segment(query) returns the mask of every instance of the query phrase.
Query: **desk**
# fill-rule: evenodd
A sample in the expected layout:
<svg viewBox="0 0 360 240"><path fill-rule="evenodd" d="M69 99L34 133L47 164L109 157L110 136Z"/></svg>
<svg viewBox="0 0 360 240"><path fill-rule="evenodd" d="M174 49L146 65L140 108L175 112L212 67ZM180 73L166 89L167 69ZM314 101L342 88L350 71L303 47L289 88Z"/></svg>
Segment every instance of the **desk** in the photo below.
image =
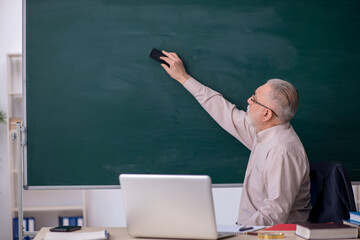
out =
<svg viewBox="0 0 360 240"><path fill-rule="evenodd" d="M126 228L118 227L119 228L111 227L104 227L100 228L85 228L81 230L80 230L76 232L81 232L100 231L106 229L110 235L110 240L135 240L133 239L142 240L146 239L144 238L134 238L128 235L127 232ZM233 237L225 238L227 240L258 240L257 236L238 235ZM298 237L294 235L294 231L286 231L282 233L286 234L285 235L285 240L305 240L302 238ZM46 232L48 232L50 228L42 228L39 233L38 233L34 239L35 240L42 240ZM150 240L154 240L156 239L152 239Z"/></svg>

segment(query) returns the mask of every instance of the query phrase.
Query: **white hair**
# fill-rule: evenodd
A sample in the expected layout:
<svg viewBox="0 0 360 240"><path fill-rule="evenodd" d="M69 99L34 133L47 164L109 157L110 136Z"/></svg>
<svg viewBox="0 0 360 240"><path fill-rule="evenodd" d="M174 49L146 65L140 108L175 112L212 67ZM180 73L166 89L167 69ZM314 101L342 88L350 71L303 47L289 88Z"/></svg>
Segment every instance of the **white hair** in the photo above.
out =
<svg viewBox="0 0 360 240"><path fill-rule="evenodd" d="M269 97L274 103L276 107L276 112L279 118L284 122L289 122L293 117L297 111L299 98L298 93L295 87L290 83L286 81L279 79L271 79L267 81L267 82L273 90L269 92Z"/></svg>

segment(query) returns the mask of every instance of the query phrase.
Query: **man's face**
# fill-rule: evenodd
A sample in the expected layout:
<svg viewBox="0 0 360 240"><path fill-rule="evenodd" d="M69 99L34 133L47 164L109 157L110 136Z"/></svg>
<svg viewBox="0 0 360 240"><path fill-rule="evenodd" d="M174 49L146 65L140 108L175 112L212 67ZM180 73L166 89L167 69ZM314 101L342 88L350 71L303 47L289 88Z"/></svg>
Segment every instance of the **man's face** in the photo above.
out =
<svg viewBox="0 0 360 240"><path fill-rule="evenodd" d="M265 109L266 111L267 109L251 100L252 99L260 103L264 104L269 105L268 94L271 90L271 88L269 84L264 84L255 90L254 94L248 99L247 116L248 119L251 125L253 125L256 130L258 131L263 126L264 122L262 121L262 117Z"/></svg>

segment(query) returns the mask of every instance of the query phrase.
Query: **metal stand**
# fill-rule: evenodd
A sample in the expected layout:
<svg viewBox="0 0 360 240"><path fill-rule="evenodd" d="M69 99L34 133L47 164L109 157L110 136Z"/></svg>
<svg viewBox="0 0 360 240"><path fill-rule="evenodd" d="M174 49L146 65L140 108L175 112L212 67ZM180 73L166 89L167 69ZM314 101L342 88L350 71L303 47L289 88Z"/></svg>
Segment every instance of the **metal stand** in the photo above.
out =
<svg viewBox="0 0 360 240"><path fill-rule="evenodd" d="M24 231L23 226L23 210L22 197L23 177L22 165L21 156L21 123L17 121L16 126L16 143L17 163L17 195L18 215L18 239L21 240L23 239L23 235Z"/></svg>
<svg viewBox="0 0 360 240"><path fill-rule="evenodd" d="M25 236L34 236L38 233L36 232L25 232L23 226L23 218L24 220L23 211L23 198L22 194L23 186L23 167L22 154L22 150L25 144L25 141L22 141L22 133L25 132L25 128L21 126L21 122L17 122L16 125L16 135L12 138L16 140L17 165L17 195L18 217L18 238L19 240L23 240L24 235Z"/></svg>

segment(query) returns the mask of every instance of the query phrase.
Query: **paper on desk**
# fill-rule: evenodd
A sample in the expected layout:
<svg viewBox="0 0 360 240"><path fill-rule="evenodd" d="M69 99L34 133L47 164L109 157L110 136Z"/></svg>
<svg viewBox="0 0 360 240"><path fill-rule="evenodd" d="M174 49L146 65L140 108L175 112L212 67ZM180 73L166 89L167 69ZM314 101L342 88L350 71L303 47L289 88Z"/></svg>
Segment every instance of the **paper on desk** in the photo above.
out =
<svg viewBox="0 0 360 240"><path fill-rule="evenodd" d="M250 226L232 225L217 225L217 232L233 233L238 234L249 232L256 231L265 228L265 226ZM252 229L244 231L239 231L240 227L241 228L244 227L252 227Z"/></svg>
<svg viewBox="0 0 360 240"><path fill-rule="evenodd" d="M90 232L47 232L44 237L44 240L104 240L108 239L108 234L106 230L102 231Z"/></svg>

